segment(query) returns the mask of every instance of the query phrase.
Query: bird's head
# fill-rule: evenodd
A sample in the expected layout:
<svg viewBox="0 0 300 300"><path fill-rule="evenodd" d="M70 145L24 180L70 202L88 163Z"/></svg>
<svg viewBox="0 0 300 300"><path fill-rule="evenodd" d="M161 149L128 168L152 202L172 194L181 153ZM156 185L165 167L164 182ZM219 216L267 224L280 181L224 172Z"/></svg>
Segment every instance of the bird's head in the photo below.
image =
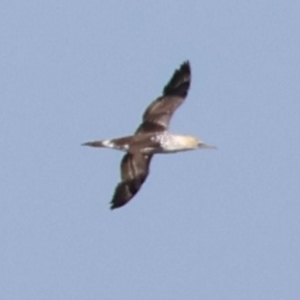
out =
<svg viewBox="0 0 300 300"><path fill-rule="evenodd" d="M177 136L176 138L178 145L178 146L182 148L182 150L186 150L205 149L216 149L216 147L205 143L201 140L196 137L187 135L183 135L185 136Z"/></svg>

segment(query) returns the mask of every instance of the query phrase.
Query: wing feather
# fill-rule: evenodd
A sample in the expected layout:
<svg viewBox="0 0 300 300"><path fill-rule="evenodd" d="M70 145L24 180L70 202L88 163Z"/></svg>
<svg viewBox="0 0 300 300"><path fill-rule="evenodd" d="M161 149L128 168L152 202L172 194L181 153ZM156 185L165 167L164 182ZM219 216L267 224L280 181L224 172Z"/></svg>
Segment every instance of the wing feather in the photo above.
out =
<svg viewBox="0 0 300 300"><path fill-rule="evenodd" d="M190 86L191 78L191 69L188 61L182 64L179 69L175 70L173 75L169 82L164 88L163 95L151 103L148 107L144 113L143 117L143 121L137 130L135 134L139 134L147 132L163 131L168 129L169 123L172 116L176 109L182 104L186 97Z"/></svg>
<svg viewBox="0 0 300 300"><path fill-rule="evenodd" d="M122 206L129 202L135 195L139 190L146 179L149 173L149 167L152 156L148 155L136 154L127 153L123 158L121 164L121 177L122 181L118 184L115 190L111 204L111 210Z"/></svg>

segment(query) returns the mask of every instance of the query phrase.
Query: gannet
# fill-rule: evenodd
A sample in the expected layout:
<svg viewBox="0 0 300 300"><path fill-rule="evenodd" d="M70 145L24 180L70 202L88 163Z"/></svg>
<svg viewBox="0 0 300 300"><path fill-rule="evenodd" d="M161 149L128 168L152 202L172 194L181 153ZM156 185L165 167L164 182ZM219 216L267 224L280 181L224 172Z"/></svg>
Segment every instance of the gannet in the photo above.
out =
<svg viewBox="0 0 300 300"><path fill-rule="evenodd" d="M167 153L173 153L204 148L209 149L215 149L216 147L207 144L194 136L173 134L169 132L169 126L170 120L174 112L184 101L188 93L191 81L191 70L189 61L186 61L176 70L167 85L164 87L162 95L150 104L143 115L142 122L133 135L112 139L98 140L81 144L87 146L105 148L110 148L126 152L121 162L121 182L116 186L114 194L111 201L111 209L122 207L132 199L140 189L149 174L149 165L154 154Z"/></svg>

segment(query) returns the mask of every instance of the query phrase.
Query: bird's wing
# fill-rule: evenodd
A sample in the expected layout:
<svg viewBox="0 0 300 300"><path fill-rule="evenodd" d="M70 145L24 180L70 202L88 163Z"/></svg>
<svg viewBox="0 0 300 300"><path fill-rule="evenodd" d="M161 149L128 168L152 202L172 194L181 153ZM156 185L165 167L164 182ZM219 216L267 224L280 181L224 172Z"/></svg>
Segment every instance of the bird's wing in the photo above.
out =
<svg viewBox="0 0 300 300"><path fill-rule="evenodd" d="M111 209L117 208L122 206L129 202L139 190L146 179L149 173L149 166L152 156L150 155L137 154L133 154L127 153L123 158L121 164L121 182L117 186L115 190L113 198L111 202Z"/></svg>
<svg viewBox="0 0 300 300"><path fill-rule="evenodd" d="M151 103L144 113L143 117L143 121L137 130L135 134L139 134L148 132L163 131L168 129L170 119L175 111L183 102L187 95L190 86L191 78L191 69L188 61L182 64L179 69L175 70L173 75L169 82L164 88L163 95Z"/></svg>

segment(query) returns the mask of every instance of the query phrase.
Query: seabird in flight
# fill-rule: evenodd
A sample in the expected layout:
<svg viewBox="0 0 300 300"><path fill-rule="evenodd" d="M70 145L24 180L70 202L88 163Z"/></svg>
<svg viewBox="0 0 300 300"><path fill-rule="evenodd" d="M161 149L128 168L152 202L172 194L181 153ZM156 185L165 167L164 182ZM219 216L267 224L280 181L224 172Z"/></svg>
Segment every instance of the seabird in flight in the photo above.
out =
<svg viewBox="0 0 300 300"><path fill-rule="evenodd" d="M111 203L111 209L119 208L129 202L139 190L149 174L149 165L154 154L163 153L172 153L203 148L214 149L215 147L206 144L202 141L195 137L187 135L180 135L169 133L169 123L172 116L175 111L183 102L187 96L191 80L191 70L189 62L185 61L174 73L168 84L164 87L162 95L150 104L144 113L142 122L134 134L129 136L113 139L88 142L81 145L94 147L111 148L126 152L121 162L121 181L116 188Z"/></svg>

